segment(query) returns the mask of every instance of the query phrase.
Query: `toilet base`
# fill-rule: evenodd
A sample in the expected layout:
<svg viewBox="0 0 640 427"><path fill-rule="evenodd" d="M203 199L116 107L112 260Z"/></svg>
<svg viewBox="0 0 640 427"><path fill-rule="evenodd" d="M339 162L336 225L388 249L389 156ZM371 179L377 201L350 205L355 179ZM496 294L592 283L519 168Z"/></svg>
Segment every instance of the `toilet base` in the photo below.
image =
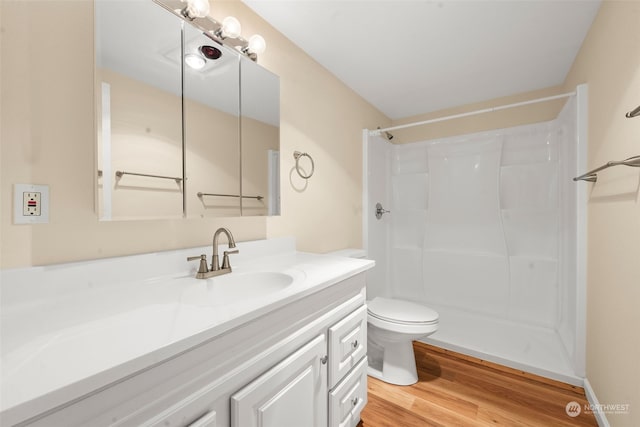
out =
<svg viewBox="0 0 640 427"><path fill-rule="evenodd" d="M368 375L388 383L403 386L415 384L418 380L415 358L412 341L405 341L395 342L388 346L384 347L382 370L376 369L370 365L368 368Z"/></svg>

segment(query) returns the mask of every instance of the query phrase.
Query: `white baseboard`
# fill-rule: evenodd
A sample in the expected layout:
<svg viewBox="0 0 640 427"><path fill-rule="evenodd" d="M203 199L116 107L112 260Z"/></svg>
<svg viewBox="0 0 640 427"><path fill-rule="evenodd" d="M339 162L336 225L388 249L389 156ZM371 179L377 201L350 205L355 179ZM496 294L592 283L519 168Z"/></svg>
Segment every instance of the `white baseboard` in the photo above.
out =
<svg viewBox="0 0 640 427"><path fill-rule="evenodd" d="M584 378L584 388L586 397L588 401L592 408L597 408L593 412L599 427L611 427L604 413L599 409L600 407L599 402L587 378Z"/></svg>

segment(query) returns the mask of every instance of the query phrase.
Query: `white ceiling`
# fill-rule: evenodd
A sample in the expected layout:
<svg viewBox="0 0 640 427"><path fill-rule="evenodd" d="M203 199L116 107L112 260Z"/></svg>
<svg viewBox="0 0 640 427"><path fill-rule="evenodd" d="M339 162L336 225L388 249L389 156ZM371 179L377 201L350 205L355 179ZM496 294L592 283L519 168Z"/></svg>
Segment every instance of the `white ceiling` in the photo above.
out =
<svg viewBox="0 0 640 427"><path fill-rule="evenodd" d="M355 91L389 117L394 119L562 84L600 6L600 0L500 0L438 1L416 0L408 1L394 0L242 0L252 9Z"/></svg>

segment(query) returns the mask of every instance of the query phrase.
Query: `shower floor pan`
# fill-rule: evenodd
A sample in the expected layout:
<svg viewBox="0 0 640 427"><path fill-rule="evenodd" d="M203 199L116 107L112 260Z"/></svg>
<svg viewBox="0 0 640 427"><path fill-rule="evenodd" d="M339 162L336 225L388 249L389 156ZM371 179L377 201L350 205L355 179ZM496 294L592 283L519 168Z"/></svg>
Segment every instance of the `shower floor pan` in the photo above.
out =
<svg viewBox="0 0 640 427"><path fill-rule="evenodd" d="M443 348L534 374L582 387L583 379L575 375L569 358L557 333L553 329L525 325L510 321L428 304L439 312L439 328L436 333L419 341Z"/></svg>

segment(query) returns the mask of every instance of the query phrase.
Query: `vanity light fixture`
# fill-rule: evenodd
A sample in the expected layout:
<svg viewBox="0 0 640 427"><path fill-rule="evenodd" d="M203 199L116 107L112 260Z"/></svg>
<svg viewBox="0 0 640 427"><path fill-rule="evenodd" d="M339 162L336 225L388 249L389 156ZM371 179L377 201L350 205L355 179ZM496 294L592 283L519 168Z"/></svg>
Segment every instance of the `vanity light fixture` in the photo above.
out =
<svg viewBox="0 0 640 427"><path fill-rule="evenodd" d="M187 65L191 68L196 70L200 70L201 69L205 66L206 62L205 58L198 54L190 53L185 55L184 60L186 64Z"/></svg>
<svg viewBox="0 0 640 427"><path fill-rule="evenodd" d="M205 35L217 43L230 47L238 51L254 61L257 61L257 55L265 51L266 45L264 38L258 35L252 36L248 41L241 36L241 24L235 17L229 16L220 22L209 16L209 0L152 0L157 4L186 20ZM207 54L202 51L204 58L211 59ZM193 62L197 61L194 57ZM186 55L184 60L187 61ZM176 5L180 6L178 9Z"/></svg>
<svg viewBox="0 0 640 427"><path fill-rule="evenodd" d="M191 21L192 21L196 18L202 18L206 17L209 13L210 9L210 5L208 0L180 0L184 3L186 3L186 7L180 11L183 16Z"/></svg>

